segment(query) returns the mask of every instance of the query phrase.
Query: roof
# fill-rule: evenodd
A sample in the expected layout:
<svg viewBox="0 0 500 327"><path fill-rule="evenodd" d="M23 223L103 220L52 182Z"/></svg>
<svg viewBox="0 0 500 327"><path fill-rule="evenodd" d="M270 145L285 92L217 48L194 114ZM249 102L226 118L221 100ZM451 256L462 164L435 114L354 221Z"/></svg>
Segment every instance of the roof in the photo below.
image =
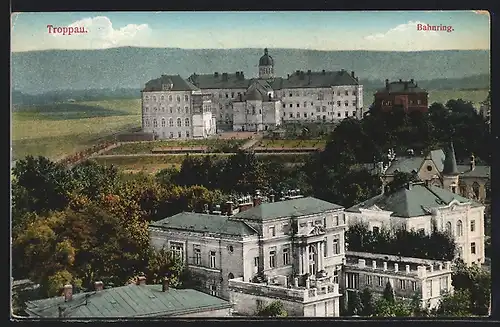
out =
<svg viewBox="0 0 500 327"><path fill-rule="evenodd" d="M229 73L202 74L201 75L195 74L192 75L187 79L192 83L201 89L247 89L251 83L251 79L245 79L243 72L238 72L233 74Z"/></svg>
<svg viewBox="0 0 500 327"><path fill-rule="evenodd" d="M244 236L258 234L255 230L242 221L233 219L227 216L188 212L183 212L173 216L148 224L152 227L168 228L207 233L213 233L240 236Z"/></svg>
<svg viewBox="0 0 500 327"><path fill-rule="evenodd" d="M259 60L259 66L272 66L274 63L273 58L268 54L268 50L266 47L264 50L264 54Z"/></svg>
<svg viewBox="0 0 500 327"><path fill-rule="evenodd" d="M147 82L143 91L147 92L156 91L162 91L163 89L162 85L166 85L171 84L169 91L185 91L198 90L198 88L190 82L186 80L179 75L162 75L160 78L154 79Z"/></svg>
<svg viewBox="0 0 500 327"><path fill-rule="evenodd" d="M459 173L457 168L457 164L455 156L455 153L452 141L449 146L446 150L445 155L444 166L442 172L443 174L452 175L458 175Z"/></svg>
<svg viewBox="0 0 500 327"><path fill-rule="evenodd" d="M480 166L476 165L473 171L470 169L470 165L457 165L457 168L460 173L460 176L467 177L489 178L490 178L491 171L491 167L489 166Z"/></svg>
<svg viewBox="0 0 500 327"><path fill-rule="evenodd" d="M66 303L63 296L27 302L27 311L40 317L53 318L59 317L59 305L64 309L64 317L68 318L141 317L167 316L184 314L195 312L229 308L230 303L222 299L191 289L179 289L169 288L167 292L162 292L162 285L139 285L131 284L131 285L89 292L73 294L73 299Z"/></svg>
<svg viewBox="0 0 500 327"><path fill-rule="evenodd" d="M311 197L303 197L305 198L300 198L275 202L263 203L258 206L252 208L236 214L234 217L252 220L264 221L284 217L300 216L316 214L331 210L338 210L343 208L342 206Z"/></svg>
<svg viewBox="0 0 500 327"><path fill-rule="evenodd" d="M426 157L420 156L411 156L409 157L401 157L396 159L391 162L390 166L386 170L385 174L389 175L393 174L397 171L410 173L415 170L417 173ZM443 170L445 157L444 151L441 149L437 149L439 150L434 150L429 153L431 159L434 163L438 171L440 172Z"/></svg>
<svg viewBox="0 0 500 327"><path fill-rule="evenodd" d="M428 209L442 207L448 205L452 200L456 200L462 203L470 203L474 206L481 206L481 204L439 187L435 186L427 186L423 184L413 184L410 188L404 187L395 192L378 195L352 207L347 209L348 212L360 212L360 208L365 209L374 208L375 210L379 209L392 212L391 216L408 218L429 215Z"/></svg>
<svg viewBox="0 0 500 327"><path fill-rule="evenodd" d="M412 80L408 81L404 81L400 80L399 81L393 82L388 83L386 87L380 89L375 93L388 93L386 92L393 93L426 93L428 92L424 89L420 88L417 83L416 83Z"/></svg>
<svg viewBox="0 0 500 327"><path fill-rule="evenodd" d="M255 79L257 80L252 80L252 83L248 89L247 88L246 94L244 99L247 100L252 100L269 101L269 99L268 92L272 91L272 89L268 82L264 80L259 80Z"/></svg>
<svg viewBox="0 0 500 327"><path fill-rule="evenodd" d="M336 86L359 85L359 81L345 70L340 71L324 71L318 72L306 71L308 72L301 71L297 71L289 76L288 78L276 78L270 82L271 86L275 89L302 88L327 88L331 86Z"/></svg>

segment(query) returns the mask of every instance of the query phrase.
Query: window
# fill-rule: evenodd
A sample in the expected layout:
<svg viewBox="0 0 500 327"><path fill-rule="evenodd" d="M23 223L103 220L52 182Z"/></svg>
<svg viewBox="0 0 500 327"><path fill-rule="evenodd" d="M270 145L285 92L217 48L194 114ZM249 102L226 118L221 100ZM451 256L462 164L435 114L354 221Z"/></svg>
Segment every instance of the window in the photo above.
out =
<svg viewBox="0 0 500 327"><path fill-rule="evenodd" d="M341 106L341 101L337 101L337 106Z"/></svg>
<svg viewBox="0 0 500 327"><path fill-rule="evenodd" d="M421 100L417 100L417 104L420 105L421 104Z"/></svg>
<svg viewBox="0 0 500 327"><path fill-rule="evenodd" d="M231 92L231 98L234 98L234 92Z"/></svg>
<svg viewBox="0 0 500 327"><path fill-rule="evenodd" d="M333 244L332 249L333 255L336 255L340 253L339 236L338 234L337 234L333 236Z"/></svg>
<svg viewBox="0 0 500 327"><path fill-rule="evenodd" d="M432 281L427 281L426 283L427 293L427 297L429 298L433 296L432 287Z"/></svg>
<svg viewBox="0 0 500 327"><path fill-rule="evenodd" d="M470 226L470 231L473 232L475 231L475 220L472 220Z"/></svg>
<svg viewBox="0 0 500 327"><path fill-rule="evenodd" d="M173 138L174 136L173 132L170 132L169 137L169 138Z"/></svg>
<svg viewBox="0 0 500 327"><path fill-rule="evenodd" d="M150 122L147 118L145 121L145 125L146 127L150 127Z"/></svg>
<svg viewBox="0 0 500 327"><path fill-rule="evenodd" d="M355 91L353 91L352 94L354 96L358 93Z"/></svg>
<svg viewBox="0 0 500 327"><path fill-rule="evenodd" d="M337 117L341 117L341 113L339 112L337 112Z"/></svg>
<svg viewBox="0 0 500 327"><path fill-rule="evenodd" d="M217 296L217 286L215 284L211 284L210 287L210 295L215 296Z"/></svg>
<svg viewBox="0 0 500 327"><path fill-rule="evenodd" d="M187 95L184 96L184 101L187 101L185 102L189 101L189 96Z"/></svg>
<svg viewBox="0 0 500 327"><path fill-rule="evenodd" d="M169 118L169 127L173 127L174 126L173 119L171 118Z"/></svg>
<svg viewBox="0 0 500 327"><path fill-rule="evenodd" d="M471 245L471 254L476 254L476 246L475 242L472 242Z"/></svg>
<svg viewBox="0 0 500 327"><path fill-rule="evenodd" d="M150 108L146 106L145 108L145 112L148 112L149 109Z"/></svg>
<svg viewBox="0 0 500 327"><path fill-rule="evenodd" d="M254 257L254 267L258 267L259 265L259 257Z"/></svg>
<svg viewBox="0 0 500 327"><path fill-rule="evenodd" d="M177 108L177 113L181 114L179 113L181 113L181 108L179 105Z"/></svg>
<svg viewBox="0 0 500 327"><path fill-rule="evenodd" d="M316 106L316 112L321 112L321 108L318 106Z"/></svg>
<svg viewBox="0 0 500 327"><path fill-rule="evenodd" d="M333 283L334 283L338 284L339 282L339 271L340 270L336 269L334 271L333 279Z"/></svg>
<svg viewBox="0 0 500 327"><path fill-rule="evenodd" d="M291 109L293 106L293 104L290 103L289 106Z"/></svg>
<svg viewBox="0 0 500 327"><path fill-rule="evenodd" d="M225 95L226 98L229 98L229 96L227 92Z"/></svg>
<svg viewBox="0 0 500 327"><path fill-rule="evenodd" d="M463 237L463 227L462 222L460 219L457 223L457 236L461 237L462 235Z"/></svg>
<svg viewBox="0 0 500 327"><path fill-rule="evenodd" d="M169 113L173 113L173 109L170 105L169 109Z"/></svg>
<svg viewBox="0 0 500 327"><path fill-rule="evenodd" d="M171 242L170 247L170 249L174 256L183 260L183 244L181 243Z"/></svg>
<svg viewBox="0 0 500 327"><path fill-rule="evenodd" d="M172 95L169 95L168 98L169 101L172 101Z"/></svg>
<svg viewBox="0 0 500 327"><path fill-rule="evenodd" d="M189 114L189 107L187 106L185 106L185 113L188 114Z"/></svg>
<svg viewBox="0 0 500 327"><path fill-rule="evenodd" d="M446 233L447 233L451 235L452 231L451 228L452 230L452 226L451 222L447 222L445 226L445 229Z"/></svg>
<svg viewBox="0 0 500 327"><path fill-rule="evenodd" d="M164 127L166 126L166 123L165 118L162 118L161 121L161 126Z"/></svg>
<svg viewBox="0 0 500 327"><path fill-rule="evenodd" d="M275 226L269 226L269 235L273 237L276 236L275 230Z"/></svg>
<svg viewBox="0 0 500 327"><path fill-rule="evenodd" d="M346 89L345 94L347 97L349 94L349 93Z"/></svg>
<svg viewBox="0 0 500 327"><path fill-rule="evenodd" d="M339 216L334 216L334 222L335 226L338 226L339 224Z"/></svg>
<svg viewBox="0 0 500 327"><path fill-rule="evenodd" d="M286 104L284 102L282 106L284 109L286 106Z"/></svg>
<svg viewBox="0 0 500 327"><path fill-rule="evenodd" d="M293 118L293 113L290 113L289 116L291 118Z"/></svg>
<svg viewBox="0 0 500 327"><path fill-rule="evenodd" d="M460 245L460 247L458 247L458 251L456 252L458 252L458 256L459 258L463 258L463 249Z"/></svg>
<svg viewBox="0 0 500 327"><path fill-rule="evenodd" d="M372 285L372 276L370 275L365 275L366 279L366 284L368 285Z"/></svg>
<svg viewBox="0 0 500 327"><path fill-rule="evenodd" d="M177 118L177 127L182 127L182 122L181 118Z"/></svg>
<svg viewBox="0 0 500 327"><path fill-rule="evenodd" d="M323 256L326 257L327 257L328 253L328 241L326 237L323 242Z"/></svg>
<svg viewBox="0 0 500 327"><path fill-rule="evenodd" d="M177 102L180 102L181 100L180 96L178 94L176 98Z"/></svg>
<svg viewBox="0 0 500 327"><path fill-rule="evenodd" d="M347 117L348 117L348 111L345 111L344 116Z"/></svg>
<svg viewBox="0 0 500 327"><path fill-rule="evenodd" d="M190 136L190 132L188 131L186 131L186 138L189 138Z"/></svg>
<svg viewBox="0 0 500 327"><path fill-rule="evenodd" d="M349 273L346 274L347 280L347 288L352 289L358 289L359 279L359 274Z"/></svg>
<svg viewBox="0 0 500 327"><path fill-rule="evenodd" d="M158 127L158 124L156 119L153 119L153 127L156 127L154 128Z"/></svg>
<svg viewBox="0 0 500 327"><path fill-rule="evenodd" d="M290 253L289 248L283 248L283 265L285 266L290 264Z"/></svg>
<svg viewBox="0 0 500 327"><path fill-rule="evenodd" d="M300 104L298 103L297 102L296 107L300 107Z"/></svg>
<svg viewBox="0 0 500 327"><path fill-rule="evenodd" d="M162 102L164 100L164 96L162 94L161 98Z"/></svg>
<svg viewBox="0 0 500 327"><path fill-rule="evenodd" d="M411 281L412 292L413 291L417 291L417 285L416 281Z"/></svg>
<svg viewBox="0 0 500 327"><path fill-rule="evenodd" d="M291 93L289 93L289 97L292 97L294 95Z"/></svg>
<svg viewBox="0 0 500 327"><path fill-rule="evenodd" d="M156 101L156 96L153 96L153 101Z"/></svg>
<svg viewBox="0 0 500 327"><path fill-rule="evenodd" d="M383 278L380 276L377 277L378 286L384 286L383 283Z"/></svg>
<svg viewBox="0 0 500 327"><path fill-rule="evenodd" d="M190 126L190 119L189 118L185 118L185 126L188 127Z"/></svg>
<svg viewBox="0 0 500 327"><path fill-rule="evenodd" d="M348 101L345 101L344 105L347 106L349 105Z"/></svg>
<svg viewBox="0 0 500 327"><path fill-rule="evenodd" d="M178 131L178 138L182 138L182 132L180 131Z"/></svg>
<svg viewBox="0 0 500 327"><path fill-rule="evenodd" d="M210 268L215 268L216 266L216 252L214 251L210 251L209 256Z"/></svg>
<svg viewBox="0 0 500 327"><path fill-rule="evenodd" d="M149 96L146 95L145 98L147 100L149 100Z"/></svg>
<svg viewBox="0 0 500 327"><path fill-rule="evenodd" d="M297 119L298 118L300 118L300 114L298 111L296 114Z"/></svg>
<svg viewBox="0 0 500 327"><path fill-rule="evenodd" d="M444 277L440 278L440 294L444 294L448 292L448 277Z"/></svg>
<svg viewBox="0 0 500 327"><path fill-rule="evenodd" d="M406 288L406 280L400 279L399 282L400 289L405 290Z"/></svg>
<svg viewBox="0 0 500 327"><path fill-rule="evenodd" d="M306 107L307 107L307 102L304 102L303 106Z"/></svg>
<svg viewBox="0 0 500 327"><path fill-rule="evenodd" d="M269 253L269 268L275 268L276 266L276 259L275 261L276 252L275 250L271 250Z"/></svg>
<svg viewBox="0 0 500 327"><path fill-rule="evenodd" d="M202 246L194 244L196 245L193 245L193 254L194 252L193 263L196 265L201 265L201 247Z"/></svg>
<svg viewBox="0 0 500 327"><path fill-rule="evenodd" d="M157 107L154 107L154 112L157 112L158 111Z"/></svg>
<svg viewBox="0 0 500 327"><path fill-rule="evenodd" d="M307 113L304 113L304 118L307 118Z"/></svg>
<svg viewBox="0 0 500 327"><path fill-rule="evenodd" d="M376 226L375 225L372 229L372 230L374 234L378 234L380 230L380 228Z"/></svg>

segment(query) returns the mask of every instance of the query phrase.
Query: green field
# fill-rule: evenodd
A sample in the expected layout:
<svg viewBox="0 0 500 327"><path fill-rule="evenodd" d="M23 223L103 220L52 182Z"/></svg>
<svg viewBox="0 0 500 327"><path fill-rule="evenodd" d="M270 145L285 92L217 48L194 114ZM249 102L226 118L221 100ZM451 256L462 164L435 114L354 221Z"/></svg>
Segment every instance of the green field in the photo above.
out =
<svg viewBox="0 0 500 327"><path fill-rule="evenodd" d="M255 146L259 147L274 148L292 148L309 147L322 148L326 145L326 140L318 139L295 140L291 139L285 140L281 140L265 139L261 141Z"/></svg>
<svg viewBox="0 0 500 327"><path fill-rule="evenodd" d="M466 101L471 101L475 107L479 108L480 102L485 100L488 94L488 90L428 90L429 94L429 104L436 102L444 104L451 99L458 99L460 98ZM365 108L369 108L374 99L374 90L364 90L363 99Z"/></svg>
<svg viewBox="0 0 500 327"><path fill-rule="evenodd" d="M94 144L102 139L119 132L140 126L140 99L118 99L116 100L95 101L72 103L60 103L51 105L35 106L23 106L15 107L12 116L12 137L13 159L18 159L28 155L42 155L54 160L69 154L74 153Z"/></svg>

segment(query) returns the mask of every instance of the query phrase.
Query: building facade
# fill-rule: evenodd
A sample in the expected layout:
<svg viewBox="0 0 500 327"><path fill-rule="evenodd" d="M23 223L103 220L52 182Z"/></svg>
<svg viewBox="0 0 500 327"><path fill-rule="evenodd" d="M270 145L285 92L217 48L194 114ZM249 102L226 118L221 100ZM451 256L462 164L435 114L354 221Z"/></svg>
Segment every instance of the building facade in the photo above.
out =
<svg viewBox="0 0 500 327"><path fill-rule="evenodd" d="M142 126L143 132L153 134L155 139L177 139L206 138L212 135L216 134L216 121L213 115L212 110L211 96L204 93L188 81L177 75L162 75L161 77L148 82L142 92Z"/></svg>
<svg viewBox="0 0 500 327"><path fill-rule="evenodd" d="M409 81L400 80L395 82L390 82L386 79L385 84L385 88L378 90L374 95L374 106L376 110L387 111L391 111L396 108L402 108L406 112L417 111L426 112L428 109L428 92L418 86L418 84L412 79Z"/></svg>
<svg viewBox="0 0 500 327"><path fill-rule="evenodd" d="M409 300L413 300L416 294L418 297L423 308L435 308L438 306L442 296L453 292L451 262L394 256L383 254L376 254L360 252L346 252L346 262L344 270L344 286L347 291L362 291L367 288L373 292L373 294L382 295L388 281L393 288L395 297Z"/></svg>
<svg viewBox="0 0 500 327"><path fill-rule="evenodd" d="M455 240L457 247L456 256L468 264L483 264L485 259L484 244L485 237L484 228L484 213L485 207L479 203L437 186L422 183L414 184L410 183L401 189L388 193L384 193L367 200L346 210L350 226L360 222L367 223L371 231L376 232L384 228L388 230L401 229L419 231L425 234L430 234L434 229L449 233Z"/></svg>
<svg viewBox="0 0 500 327"><path fill-rule="evenodd" d="M275 62L266 48L264 54L259 60L258 69L258 78L246 79L244 73L239 71L234 74L216 72L212 74L194 74L189 77L189 81L205 92L211 94L214 111L218 126L222 129L227 130L242 131L248 128L252 130L261 130L260 125L268 128L274 128L283 123L292 122L337 122L347 117L354 117L359 119L363 118L363 88L353 72L349 73L345 70L314 72L310 70L306 72L299 70L285 78L275 76L274 71ZM267 104L262 106L263 113L266 117L267 123L260 123L261 117L248 116L242 115L247 112L241 109L247 107L245 102L249 101L248 107L257 106L251 102L257 100ZM258 91L261 95L252 94L247 98L247 93L252 92L256 87L256 82ZM271 100L264 95L269 93L273 94ZM281 119L273 119L277 115ZM279 113L275 114L278 106Z"/></svg>

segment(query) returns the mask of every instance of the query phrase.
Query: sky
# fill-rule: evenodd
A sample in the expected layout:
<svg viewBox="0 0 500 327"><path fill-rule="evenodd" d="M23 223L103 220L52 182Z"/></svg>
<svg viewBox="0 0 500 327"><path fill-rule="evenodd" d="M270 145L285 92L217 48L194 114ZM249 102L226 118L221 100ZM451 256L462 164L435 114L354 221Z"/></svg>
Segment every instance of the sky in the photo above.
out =
<svg viewBox="0 0 500 327"><path fill-rule="evenodd" d="M41 13L14 13L11 18L11 48L12 52L55 49L102 49L127 46L196 49L253 48L286 48L324 50L421 51L430 50L490 50L490 16L486 10L468 11L309 11L257 12L75 12ZM55 27L84 28L85 32L66 35L59 33L50 33L47 24ZM418 30L418 25L452 26L453 32Z"/></svg>

